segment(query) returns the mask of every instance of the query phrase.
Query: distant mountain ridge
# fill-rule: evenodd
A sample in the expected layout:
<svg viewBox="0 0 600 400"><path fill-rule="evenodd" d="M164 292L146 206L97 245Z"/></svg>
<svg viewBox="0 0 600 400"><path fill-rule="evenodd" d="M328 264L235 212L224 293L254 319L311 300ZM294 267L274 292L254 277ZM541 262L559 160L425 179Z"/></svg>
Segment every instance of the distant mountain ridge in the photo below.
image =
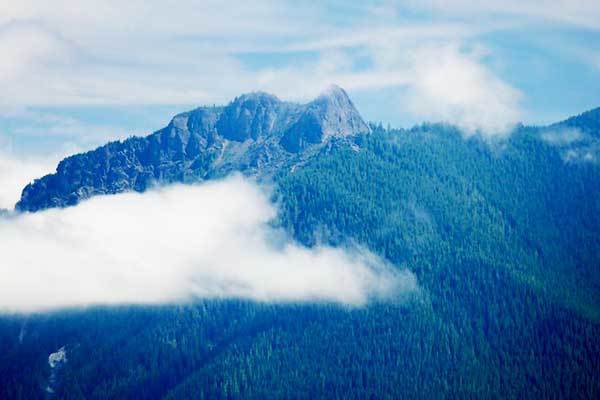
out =
<svg viewBox="0 0 600 400"><path fill-rule="evenodd" d="M250 174L268 174L283 166L299 162L333 139L343 139L350 136L369 132L370 128L363 120L345 91L334 85L310 103L300 104L282 101L272 94L257 92L241 95L224 107L203 107L176 115L166 127L146 137L133 137L122 141L112 142L88 152L68 157L60 162L55 173L43 177L26 186L15 208L21 211L36 211L48 208L68 206L95 195L117 193L129 190L143 191L155 184L177 182L194 182L225 174L234 170Z"/></svg>
<svg viewBox="0 0 600 400"><path fill-rule="evenodd" d="M329 146L350 141L357 136L371 131L344 90L333 85L313 101L303 104L284 101L269 93L254 92L238 96L226 106L201 107L176 115L167 126L146 137L132 137L123 141L111 142L94 150L68 157L60 162L55 173L35 180L23 189L21 198L15 206L15 210L33 212L49 208L70 206L95 195L120 193L127 190L143 191L157 184L174 183L192 183L223 176L233 171L267 178L283 168L293 168ZM543 127L525 127L521 125L517 130L534 130L536 137L556 147L566 162L598 162L600 158L600 107L559 122Z"/></svg>
<svg viewBox="0 0 600 400"><path fill-rule="evenodd" d="M575 162L584 161L596 163L600 161L600 107L599 107L569 118L565 120L548 126L541 129L541 137L548 142L556 146L559 150L563 159L569 162Z"/></svg>
<svg viewBox="0 0 600 400"><path fill-rule="evenodd" d="M563 127L568 127L580 129L583 133L589 133L595 136L600 137L600 107L584 112L576 116L571 117L565 120L555 124L551 125L550 128Z"/></svg>

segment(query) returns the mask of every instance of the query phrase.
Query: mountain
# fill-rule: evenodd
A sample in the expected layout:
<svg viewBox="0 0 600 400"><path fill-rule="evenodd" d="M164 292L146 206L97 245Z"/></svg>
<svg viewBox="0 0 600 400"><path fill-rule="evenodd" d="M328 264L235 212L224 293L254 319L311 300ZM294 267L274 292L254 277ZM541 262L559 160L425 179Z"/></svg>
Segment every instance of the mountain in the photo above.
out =
<svg viewBox="0 0 600 400"><path fill-rule="evenodd" d="M39 180L31 186L39 189L40 206L68 205L63 201L82 188L90 188L88 195L134 188L141 171L148 171L152 182L207 180L235 169L271 179L279 211L275 224L305 246L360 244L395 265L415 273L420 295L404 303L372 303L360 309L326 304L271 304L231 300L193 301L181 305L98 307L37 315L0 315L0 399L44 399L50 381L55 398L100 399L162 399L323 398L332 399L397 398L568 398L597 399L600 392L600 163L589 157L568 158L568 152L599 135L595 111L546 127L520 126L499 144L476 137L465 138L457 127L426 123L407 129L365 128L345 101L330 93L304 106L282 102L269 95L256 93L238 97L226 107L198 109L175 117L168 127L147 138L135 138L63 161L62 172L42 179L65 180L47 197ZM49 367L49 357L64 349L66 361L58 370ZM122 185L107 185L116 170L123 170ZM205 165L205 169L190 167L195 163Z"/></svg>
<svg viewBox="0 0 600 400"><path fill-rule="evenodd" d="M556 146L559 150L564 160L570 162L600 162L600 108L597 108L540 129L540 134L542 139Z"/></svg>
<svg viewBox="0 0 600 400"><path fill-rule="evenodd" d="M590 133L600 139L600 107L587 111L579 115L571 117L563 121L556 124L551 125L550 128L565 127L576 128L581 130L586 133Z"/></svg>
<svg viewBox="0 0 600 400"><path fill-rule="evenodd" d="M221 176L234 170L250 174L266 175L278 169L297 164L333 140L342 140L348 137L369 132L368 128L344 90L332 85L326 92L307 104L285 102L270 94L259 92L241 95L224 107L202 107L175 116L168 126L146 137L133 137L121 142L113 142L86 153L74 155L60 162L55 173L41 178L24 188L16 209L22 211L35 211L52 207L62 207L76 204L83 199L100 194L111 194L130 190L143 191L156 184L178 182L194 182Z"/></svg>

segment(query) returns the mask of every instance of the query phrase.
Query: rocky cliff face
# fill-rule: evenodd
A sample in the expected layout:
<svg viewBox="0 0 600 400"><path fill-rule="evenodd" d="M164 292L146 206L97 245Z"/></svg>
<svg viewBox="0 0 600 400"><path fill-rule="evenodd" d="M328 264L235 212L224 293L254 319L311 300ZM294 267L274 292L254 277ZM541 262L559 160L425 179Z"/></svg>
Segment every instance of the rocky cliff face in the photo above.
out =
<svg viewBox="0 0 600 400"><path fill-rule="evenodd" d="M260 174L267 175L280 168L300 162L332 140L370 131L343 89L334 86L307 105L285 102L272 95L260 92L240 96L224 107L203 107L175 116L168 126L146 137L133 137L123 141L109 143L94 150L69 157L60 162L55 173L38 179L24 188L21 198L15 208L21 211L35 211L52 207L62 207L76 204L83 199L99 194L111 194L130 190L143 191L156 184L178 182L187 183L222 176L232 171L238 171L250 175Z"/></svg>
<svg viewBox="0 0 600 400"><path fill-rule="evenodd" d="M276 128L276 123L286 105L276 97L266 93L259 93L244 94L237 98L225 108L217 123L217 129L220 135L229 140L242 142L249 139L256 140L269 137Z"/></svg>
<svg viewBox="0 0 600 400"><path fill-rule="evenodd" d="M333 137L343 137L350 133L364 133L370 131L344 90L336 86L332 86L326 92L310 103L304 106L300 115L287 129L282 137L281 144L287 151L298 152L314 144L321 143Z"/></svg>

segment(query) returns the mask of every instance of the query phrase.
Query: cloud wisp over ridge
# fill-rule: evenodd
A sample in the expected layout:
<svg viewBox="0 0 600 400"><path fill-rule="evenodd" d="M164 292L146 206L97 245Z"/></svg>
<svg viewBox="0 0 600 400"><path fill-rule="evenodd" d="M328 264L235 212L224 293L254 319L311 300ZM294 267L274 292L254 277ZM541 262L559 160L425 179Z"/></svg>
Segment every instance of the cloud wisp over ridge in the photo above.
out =
<svg viewBox="0 0 600 400"><path fill-rule="evenodd" d="M30 312L91 305L172 303L202 298L238 298L270 302L292 302L321 301L361 306L372 300L395 300L419 289L413 273L393 267L367 250L358 248L304 247L290 240L285 233L268 224L278 212L264 190L245 178L234 176L224 180L193 186L170 186L141 194L133 193L93 198L75 207L14 216L0 219L0 240L2 244L0 272L0 310L4 312Z"/></svg>

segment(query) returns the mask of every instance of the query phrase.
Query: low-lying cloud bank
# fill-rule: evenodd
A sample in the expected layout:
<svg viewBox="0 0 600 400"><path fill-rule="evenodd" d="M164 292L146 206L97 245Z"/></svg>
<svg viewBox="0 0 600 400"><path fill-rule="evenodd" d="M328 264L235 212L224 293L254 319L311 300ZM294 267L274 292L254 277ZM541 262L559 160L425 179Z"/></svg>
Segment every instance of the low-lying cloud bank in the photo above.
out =
<svg viewBox="0 0 600 400"><path fill-rule="evenodd" d="M281 231L269 225L277 211L265 192L249 180L239 177L232 177L221 181L194 186L172 186L140 194L132 193L93 198L75 207L0 218L0 276L0 310L7 312L29 312L98 304L153 304L186 301L196 298L238 298L272 302L326 301L362 306L372 300L394 300L417 289L416 278L408 271L392 267L380 258L362 248L347 249L327 247L307 248L293 242Z"/></svg>

